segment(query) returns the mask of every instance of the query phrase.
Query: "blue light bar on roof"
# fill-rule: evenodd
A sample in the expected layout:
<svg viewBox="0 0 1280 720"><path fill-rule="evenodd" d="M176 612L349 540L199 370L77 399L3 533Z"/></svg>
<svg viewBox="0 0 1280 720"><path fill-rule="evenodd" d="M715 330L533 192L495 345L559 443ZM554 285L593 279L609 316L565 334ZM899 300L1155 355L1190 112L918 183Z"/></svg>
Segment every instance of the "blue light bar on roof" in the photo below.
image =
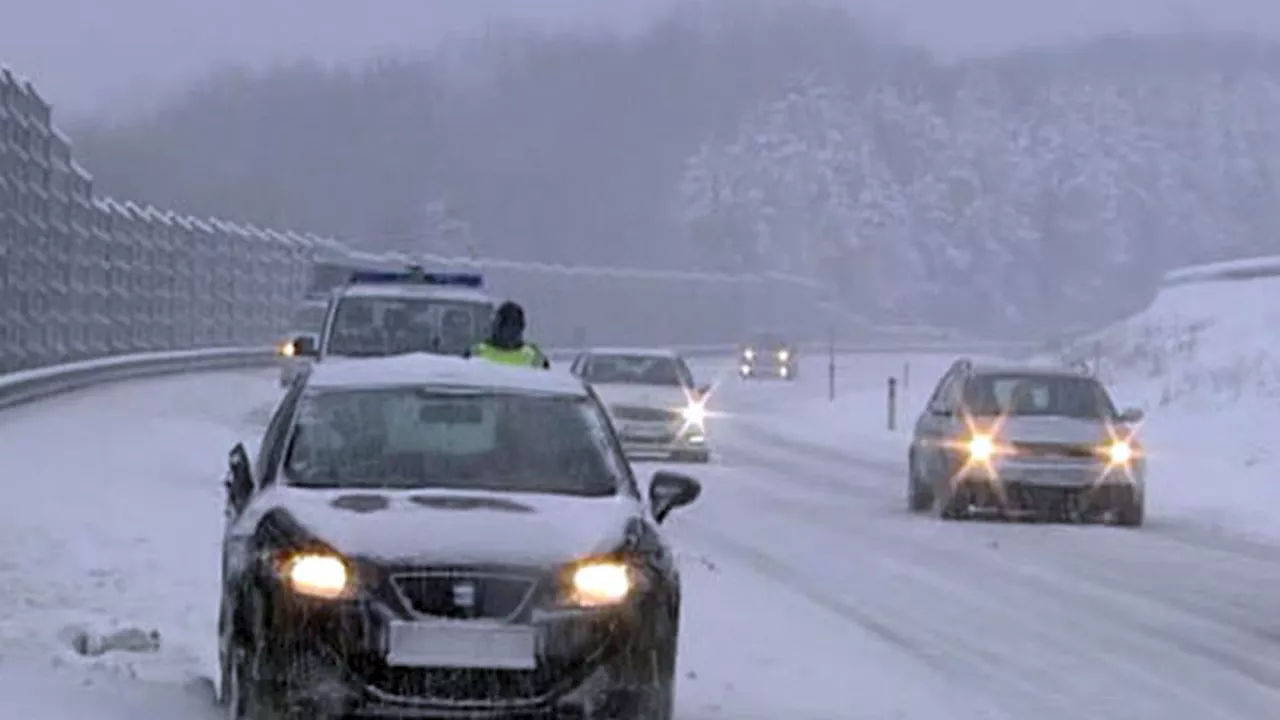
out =
<svg viewBox="0 0 1280 720"><path fill-rule="evenodd" d="M477 273L427 272L420 268L412 267L404 271L356 271L351 274L350 284L419 284L470 288L478 289L483 287L483 276Z"/></svg>

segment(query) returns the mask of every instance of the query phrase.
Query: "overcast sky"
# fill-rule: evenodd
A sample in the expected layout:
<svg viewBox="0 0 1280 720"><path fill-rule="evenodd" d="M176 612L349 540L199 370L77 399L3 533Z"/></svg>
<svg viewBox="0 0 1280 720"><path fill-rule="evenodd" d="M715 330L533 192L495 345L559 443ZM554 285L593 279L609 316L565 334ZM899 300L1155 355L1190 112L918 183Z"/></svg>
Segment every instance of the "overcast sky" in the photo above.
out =
<svg viewBox="0 0 1280 720"><path fill-rule="evenodd" d="M125 104L160 97L193 75L233 61L254 66L304 57L339 61L367 57L387 49L419 49L444 36L470 34L492 20L517 19L555 27L605 25L620 29L636 28L680 0L0 0L0 62L36 80L38 88L57 105L60 116L119 111ZM1258 31L1280 37L1280 0L840 0L871 11L884 24L948 57L1124 30L1163 30L1193 27L1217 27Z"/></svg>

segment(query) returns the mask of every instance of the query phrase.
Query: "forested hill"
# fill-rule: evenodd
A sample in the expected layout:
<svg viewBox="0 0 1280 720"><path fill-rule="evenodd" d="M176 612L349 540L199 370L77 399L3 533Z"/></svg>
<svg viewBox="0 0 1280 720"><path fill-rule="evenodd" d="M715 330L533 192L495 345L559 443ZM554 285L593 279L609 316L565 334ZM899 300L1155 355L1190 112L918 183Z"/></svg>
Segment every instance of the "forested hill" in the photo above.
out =
<svg viewBox="0 0 1280 720"><path fill-rule="evenodd" d="M336 69L299 65L257 75L226 71L210 77L156 114L116 127L74 128L78 148L105 192L192 212L335 234L377 247L427 245L436 251L587 264L784 271L828 280L851 310L892 320L942 322L1011 332L1102 321L1144 304L1158 275L1173 264L1280 251L1280 50L1273 44L1238 37L1176 36L1115 39L941 66L916 49L890 42L837 10L728 1L683 10L636 37L540 35L509 29L431 55Z"/></svg>

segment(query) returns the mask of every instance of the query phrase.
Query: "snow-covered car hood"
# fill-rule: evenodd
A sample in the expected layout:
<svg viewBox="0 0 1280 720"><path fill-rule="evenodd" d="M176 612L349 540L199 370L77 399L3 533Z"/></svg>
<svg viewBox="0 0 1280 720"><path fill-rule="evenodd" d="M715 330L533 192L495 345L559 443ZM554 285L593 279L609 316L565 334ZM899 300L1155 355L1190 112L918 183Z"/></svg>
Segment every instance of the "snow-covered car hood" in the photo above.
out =
<svg viewBox="0 0 1280 720"><path fill-rule="evenodd" d="M623 541L628 525L642 515L639 502L621 495L603 498L445 490L386 491L382 490L316 490L284 487L271 491L276 496L262 506L287 513L307 530L339 552L353 557L398 562L500 563L554 566L585 555L613 551Z"/></svg>
<svg viewBox="0 0 1280 720"><path fill-rule="evenodd" d="M592 387L607 406L619 405L666 409L676 409L685 407L689 401L685 389L677 386L663 386L628 384L593 384Z"/></svg>
<svg viewBox="0 0 1280 720"><path fill-rule="evenodd" d="M1002 422L999 433L1001 442L1014 442L1078 444L1101 444L1109 441L1108 425L1102 421L1063 417L1027 416L1019 417L1006 417Z"/></svg>

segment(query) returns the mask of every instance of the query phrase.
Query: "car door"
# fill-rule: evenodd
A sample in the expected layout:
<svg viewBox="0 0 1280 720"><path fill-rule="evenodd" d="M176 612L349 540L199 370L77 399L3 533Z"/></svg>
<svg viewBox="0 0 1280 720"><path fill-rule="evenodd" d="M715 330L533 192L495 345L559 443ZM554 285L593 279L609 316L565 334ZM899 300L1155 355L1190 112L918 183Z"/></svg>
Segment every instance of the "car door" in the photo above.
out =
<svg viewBox="0 0 1280 720"><path fill-rule="evenodd" d="M959 389L963 386L964 375L957 370L951 370L941 379L917 421L913 441L913 448L921 474L936 483L940 477L946 479L949 466L947 442L953 432L955 413L959 398Z"/></svg>

